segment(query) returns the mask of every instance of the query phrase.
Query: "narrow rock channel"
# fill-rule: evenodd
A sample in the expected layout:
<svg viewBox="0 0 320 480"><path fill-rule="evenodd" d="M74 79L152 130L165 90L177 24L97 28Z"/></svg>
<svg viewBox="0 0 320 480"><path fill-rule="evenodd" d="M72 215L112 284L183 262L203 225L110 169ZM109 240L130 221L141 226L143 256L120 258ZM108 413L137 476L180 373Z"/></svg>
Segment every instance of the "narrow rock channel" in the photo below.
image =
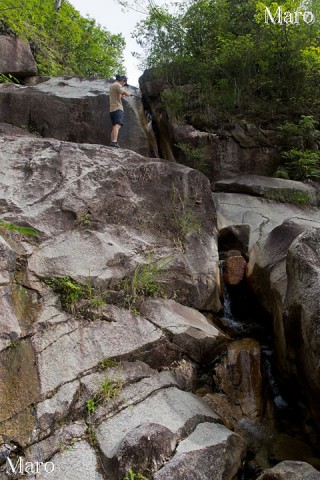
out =
<svg viewBox="0 0 320 480"><path fill-rule="evenodd" d="M274 338L272 318L260 304L248 285L246 278L246 267L248 256L247 248L249 243L246 229L232 226L222 230L219 238L220 258L223 299L223 312L219 315L209 315L209 319L229 337L230 341L225 351L211 363L200 368L198 374L198 386L196 390L219 416L225 425L246 440L248 447L247 454L242 467L237 476L238 480L254 480L266 469L271 468L280 462L289 460L311 463L316 469L320 467L319 447L320 439L315 424L311 420L301 397L290 385L286 384L276 366Z"/></svg>

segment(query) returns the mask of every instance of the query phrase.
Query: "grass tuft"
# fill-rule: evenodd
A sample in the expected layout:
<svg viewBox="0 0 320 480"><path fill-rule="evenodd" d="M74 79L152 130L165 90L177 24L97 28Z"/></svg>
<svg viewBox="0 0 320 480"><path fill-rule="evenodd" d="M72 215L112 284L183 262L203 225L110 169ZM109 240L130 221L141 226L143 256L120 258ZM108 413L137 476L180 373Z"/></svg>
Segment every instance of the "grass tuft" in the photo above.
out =
<svg viewBox="0 0 320 480"><path fill-rule="evenodd" d="M170 256L165 257L155 261L151 255L145 265L138 265L134 271L132 279L124 282L122 286L124 293L125 305L127 305L129 309L135 309L138 298L150 297L154 297L162 294L161 283L161 279L166 268L172 261L172 257Z"/></svg>
<svg viewBox="0 0 320 480"><path fill-rule="evenodd" d="M97 392L90 398L86 402L86 407L89 418L92 413L93 415L100 404L106 403L114 399L119 396L123 387L123 381L121 378L121 371L119 368L118 377L116 380L110 379L107 374L103 382L99 387Z"/></svg>
<svg viewBox="0 0 320 480"><path fill-rule="evenodd" d="M13 224L9 222L3 221L5 220L0 220L0 227L2 227L8 230L17 232L17 233L30 236L37 237L39 236L39 232L35 229L31 227L26 227Z"/></svg>

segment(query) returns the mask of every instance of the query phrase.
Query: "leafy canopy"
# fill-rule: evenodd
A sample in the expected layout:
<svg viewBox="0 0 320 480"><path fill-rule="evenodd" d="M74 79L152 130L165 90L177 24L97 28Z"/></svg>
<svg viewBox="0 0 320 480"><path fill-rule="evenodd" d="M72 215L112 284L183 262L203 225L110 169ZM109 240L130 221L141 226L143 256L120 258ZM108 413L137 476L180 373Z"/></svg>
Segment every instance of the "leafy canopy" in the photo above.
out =
<svg viewBox="0 0 320 480"><path fill-rule="evenodd" d="M311 114L318 112L320 105L320 0L289 0L279 3L268 0L190 0L186 2L179 2L179 10L174 14L172 8L150 6L147 17L137 25L134 34L138 42L144 49L142 61L144 67L153 68L169 82L173 88L187 83L199 86L198 104L226 109L254 108L272 115L281 108L286 111ZM312 11L316 19L314 24L306 24L301 15L299 24L265 22L266 6L275 16L279 6L283 12ZM184 115L189 115L190 106L186 99ZM194 106L194 98L190 102Z"/></svg>
<svg viewBox="0 0 320 480"><path fill-rule="evenodd" d="M79 13L67 0L63 0L59 12L55 11L55 0L49 0L6 0L0 0L0 30L10 29L16 34L29 41L35 53L39 74L46 75L75 75L110 77L117 71L123 71L123 60L122 53L125 43L124 38L120 35L112 34L98 24L94 19L82 17Z"/></svg>

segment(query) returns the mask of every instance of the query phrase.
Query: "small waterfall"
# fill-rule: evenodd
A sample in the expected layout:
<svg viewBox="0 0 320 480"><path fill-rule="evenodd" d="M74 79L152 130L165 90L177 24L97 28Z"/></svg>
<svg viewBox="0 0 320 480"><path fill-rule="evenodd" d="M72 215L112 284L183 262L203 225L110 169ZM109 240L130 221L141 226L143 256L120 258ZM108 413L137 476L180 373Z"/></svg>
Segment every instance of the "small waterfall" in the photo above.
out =
<svg viewBox="0 0 320 480"><path fill-rule="evenodd" d="M145 116L148 121L146 128L147 135L149 142L151 148L156 158L160 157L156 138L155 133L153 129L153 122L151 113L149 111L145 110L144 112Z"/></svg>
<svg viewBox="0 0 320 480"><path fill-rule="evenodd" d="M224 274L223 276L225 266L223 261L220 261L220 275L222 280L223 290L223 318L222 320L225 326L226 326L237 331L242 330L243 326L241 322L237 321L233 313L232 305L232 301L231 297L230 290L223 280Z"/></svg>
<svg viewBox="0 0 320 480"><path fill-rule="evenodd" d="M133 95L129 97L125 97L125 102L129 104L132 111L135 117L140 124L142 128L144 133L144 137L148 144L149 148L149 153L145 154L145 156L159 158L159 155L157 142L153 127L152 117L150 112L144 109L142 100L140 90L133 87L132 86L130 92Z"/></svg>
<svg viewBox="0 0 320 480"><path fill-rule="evenodd" d="M261 307L250 290L244 277L237 285L224 283L226 275L225 268L226 262L221 259L220 266L221 282L223 294L223 311L220 317L215 320L218 326L233 339L219 361L215 363L213 370L214 385L213 389L228 398L225 407L227 413L231 405L240 406L242 412L241 417L236 418L234 427L237 432L246 439L249 446L248 455L242 469L238 474L237 480L255 480L262 470L268 468L281 461L290 459L311 462L317 468L316 462L318 457L316 450L317 441L312 440L313 430L311 436L303 423L303 408L289 392L287 387L278 375L273 350L273 336L272 319ZM248 340L248 346L251 340L258 341L260 345L261 393L261 410L259 415L251 416L250 405L255 405L257 390L257 368L255 377L253 373L256 363L253 359L253 350L247 349L244 343L237 349L238 339ZM228 252L224 252L223 258L228 258ZM222 419L224 413L219 411ZM234 410L235 416L238 411Z"/></svg>
<svg viewBox="0 0 320 480"><path fill-rule="evenodd" d="M277 409L284 410L288 408L288 404L282 396L280 392L279 386L274 374L274 369L272 364L273 350L269 347L271 346L263 345L261 347L262 358L263 358L264 371L266 378L268 384L273 398L273 402Z"/></svg>

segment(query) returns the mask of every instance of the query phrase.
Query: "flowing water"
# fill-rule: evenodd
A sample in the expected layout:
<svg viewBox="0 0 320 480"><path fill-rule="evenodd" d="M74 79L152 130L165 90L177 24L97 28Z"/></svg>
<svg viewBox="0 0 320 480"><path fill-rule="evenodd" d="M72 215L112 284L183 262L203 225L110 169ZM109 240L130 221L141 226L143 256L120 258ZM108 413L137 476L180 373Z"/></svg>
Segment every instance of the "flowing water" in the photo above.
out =
<svg viewBox="0 0 320 480"><path fill-rule="evenodd" d="M273 346L272 320L262 309L244 281L237 286L223 286L224 308L222 315L218 318L213 318L216 325L233 339L252 338L259 341L261 348L261 364L262 376L264 384L262 390L263 411L259 421L253 421L245 417L238 421L235 430L246 439L249 446L247 458L242 469L239 473L238 480L254 480L260 475L262 470L269 468L282 460L296 460L305 461L320 469L319 438L312 427L306 428L306 410L283 382L278 372ZM247 397L249 402L254 390L249 366L245 362L245 355L240 362L244 386L248 392Z"/></svg>

